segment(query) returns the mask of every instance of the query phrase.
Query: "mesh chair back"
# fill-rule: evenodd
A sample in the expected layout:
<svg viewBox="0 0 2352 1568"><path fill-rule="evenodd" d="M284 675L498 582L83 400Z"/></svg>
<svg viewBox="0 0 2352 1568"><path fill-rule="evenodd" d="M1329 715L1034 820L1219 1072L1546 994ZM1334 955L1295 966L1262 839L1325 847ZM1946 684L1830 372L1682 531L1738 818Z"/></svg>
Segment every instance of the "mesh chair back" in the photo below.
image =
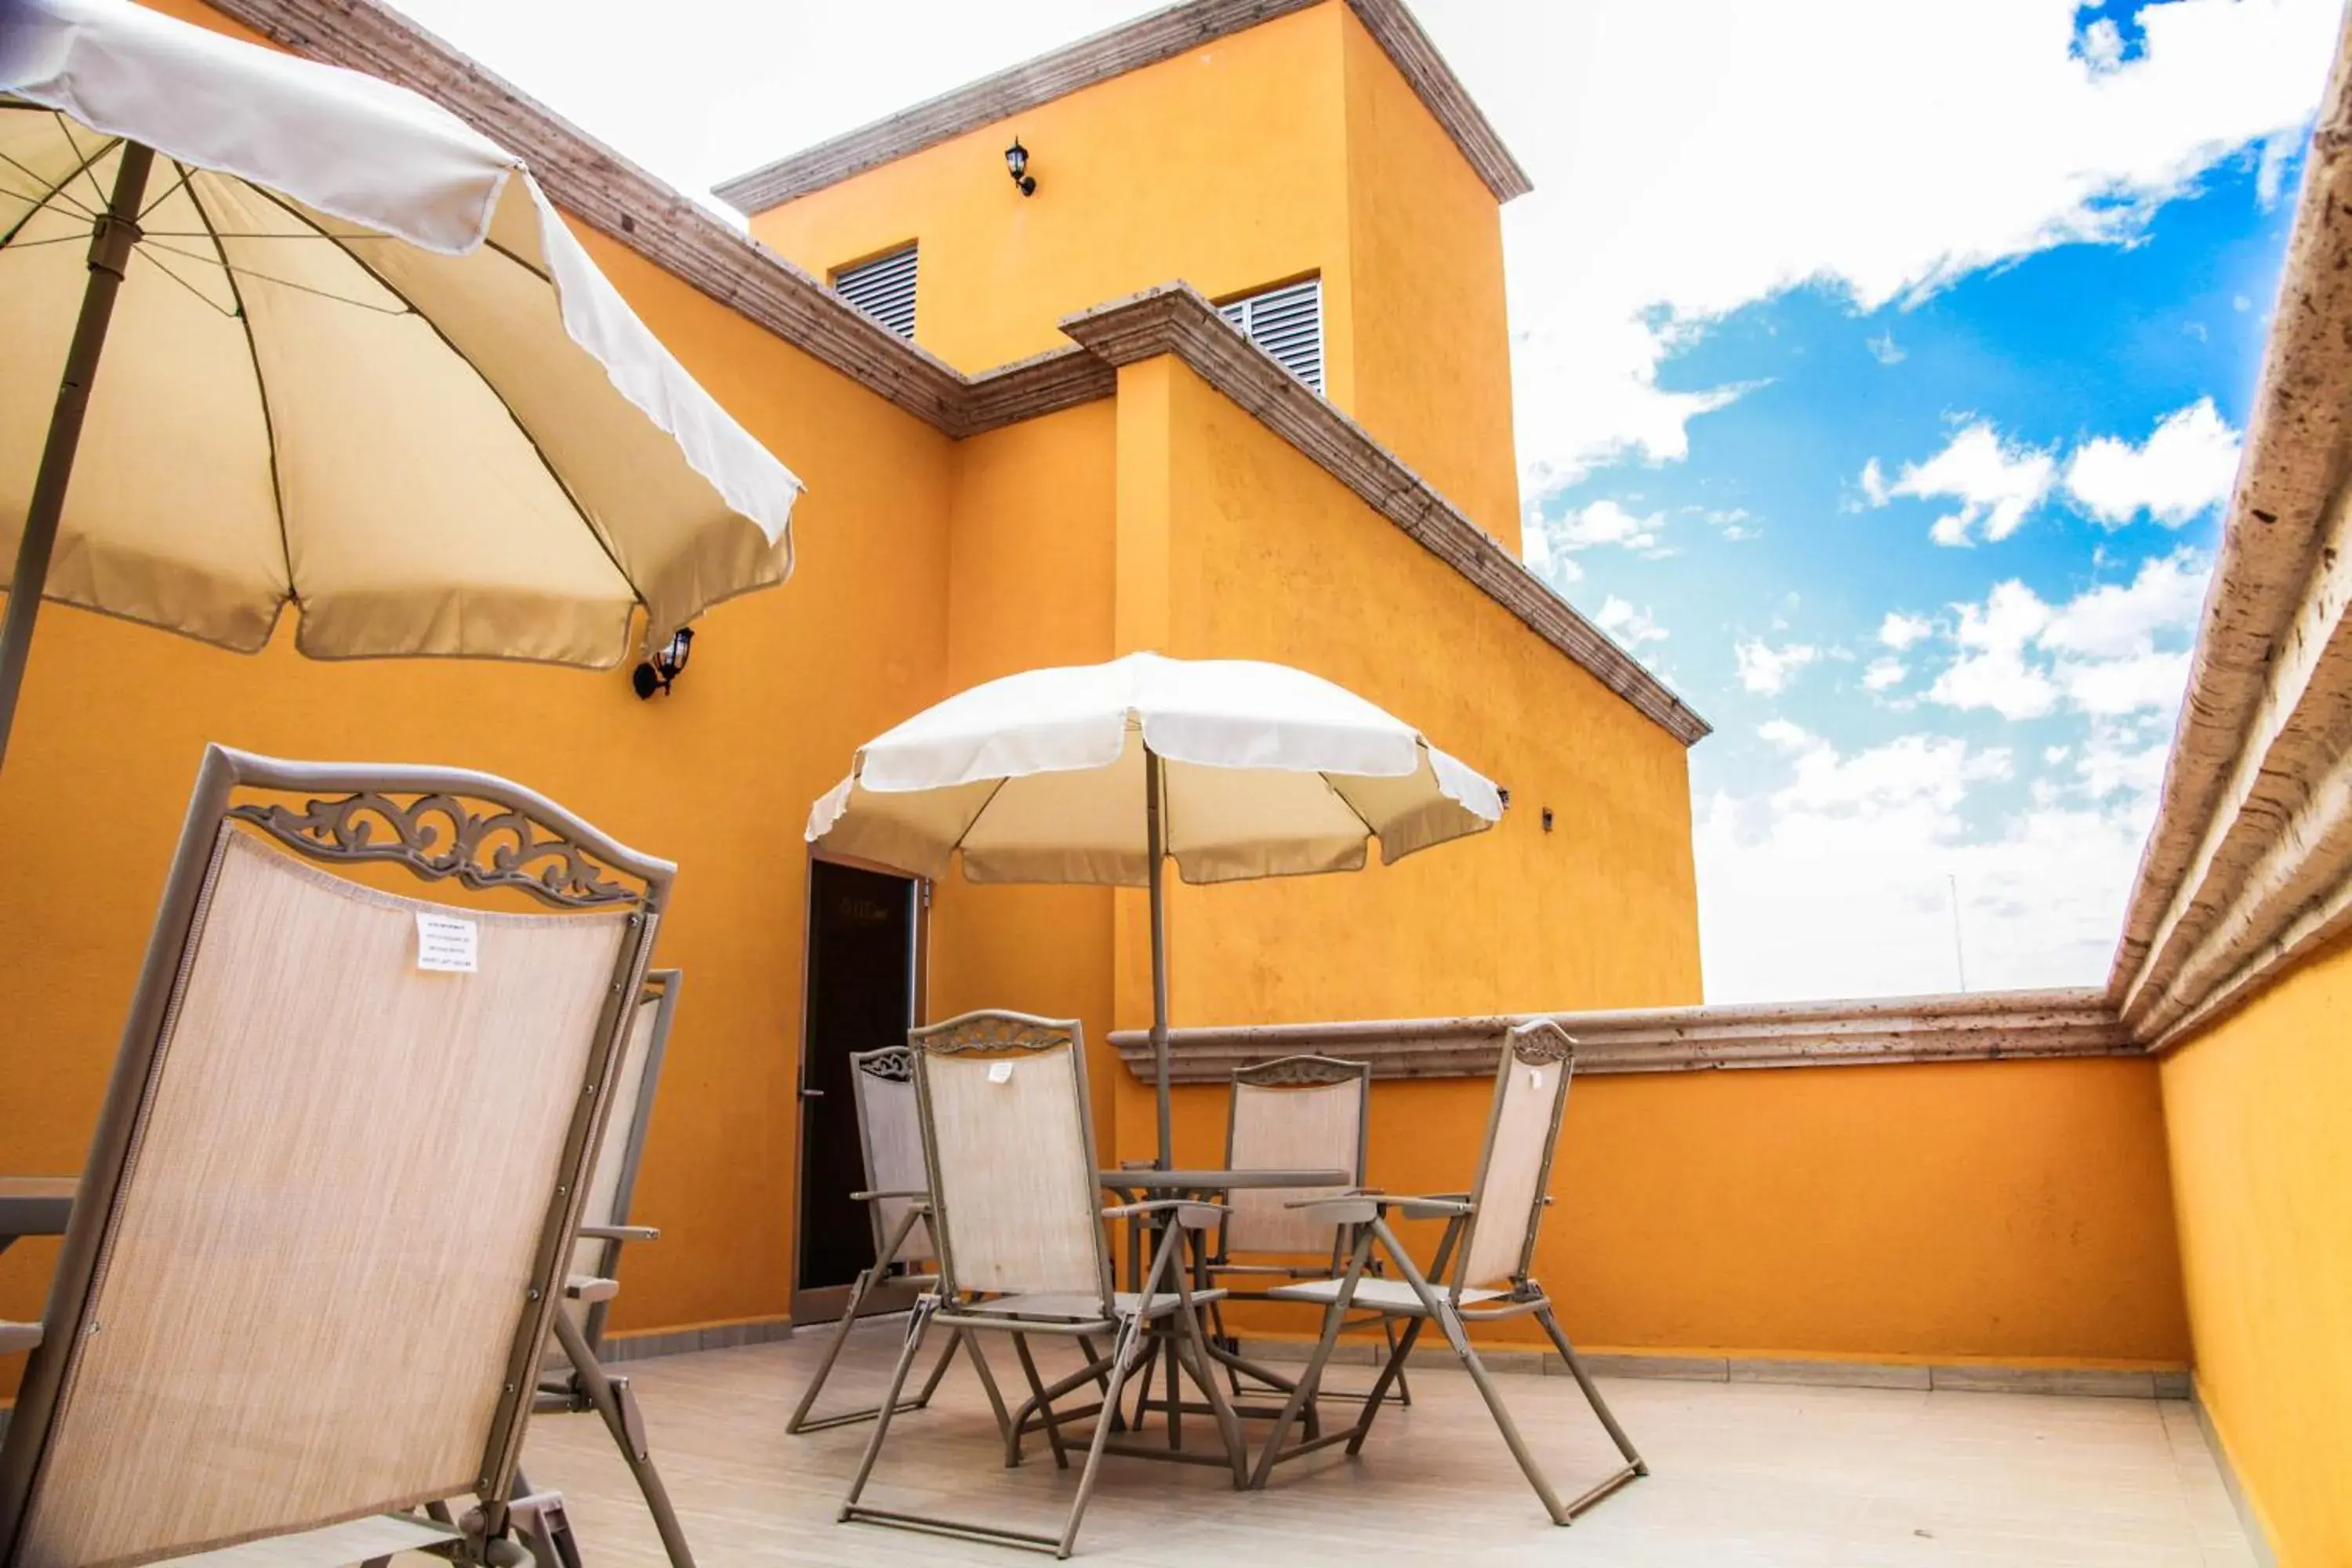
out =
<svg viewBox="0 0 2352 1568"><path fill-rule="evenodd" d="M622 1065L614 1076L613 1099L591 1173L582 1214L585 1225L623 1226L628 1224L635 1184L681 984L677 970L662 970L650 973L634 1013ZM575 1241L569 1268L572 1275L614 1278L622 1247L618 1242L584 1238ZM582 1328L592 1346L601 1342L604 1302L590 1304L566 1300L562 1307ZM551 1361L562 1353L551 1347Z"/></svg>
<svg viewBox="0 0 2352 1568"><path fill-rule="evenodd" d="M1493 1109L1473 1195L1474 1210L1463 1247L1456 1286L1481 1286L1524 1277L1530 1265L1545 1200L1549 1173L1573 1068L1573 1042L1558 1025L1543 1020L1509 1030L1498 1066Z"/></svg>
<svg viewBox="0 0 2352 1568"><path fill-rule="evenodd" d="M881 1193L929 1192L929 1184L914 1080L914 1053L907 1047L894 1046L869 1052L853 1053L849 1057L868 1191ZM887 1198L869 1205L877 1268L928 1259L934 1256L928 1220L917 1218L894 1258L882 1256L913 1201L906 1198Z"/></svg>
<svg viewBox="0 0 2352 1568"><path fill-rule="evenodd" d="M910 1034L922 1127L931 1176L934 1230L945 1290L1060 1295L1094 1315L1109 1317L1111 1279L1103 1237L1079 1025L1007 1013L975 1013Z"/></svg>
<svg viewBox="0 0 2352 1568"><path fill-rule="evenodd" d="M1370 1065L1316 1056L1294 1056L1234 1071L1226 1160L1229 1169L1333 1169L1350 1173L1353 1184L1361 1185L1365 1171L1365 1131ZM1335 1244L1337 1226L1305 1216L1294 1205L1344 1189L1237 1189L1229 1194L1230 1212L1223 1225L1220 1255L1328 1253Z"/></svg>
<svg viewBox="0 0 2352 1568"><path fill-rule="evenodd" d="M0 1458L0 1559L27 1568L83 1568L178 1555L486 1489L502 1496L528 1408L528 1386L617 1058L669 868L623 851L526 792L480 775L300 767L209 751L52 1293L49 1320ZM551 825L567 868L533 890L574 912L538 915L451 908L366 887L264 841L264 834L316 858L398 860L424 876L516 883L505 848L529 861ZM465 973L424 968L424 921L470 925L478 967ZM238 784L339 792L304 812L228 804ZM603 879L584 850L645 883L642 893Z"/></svg>

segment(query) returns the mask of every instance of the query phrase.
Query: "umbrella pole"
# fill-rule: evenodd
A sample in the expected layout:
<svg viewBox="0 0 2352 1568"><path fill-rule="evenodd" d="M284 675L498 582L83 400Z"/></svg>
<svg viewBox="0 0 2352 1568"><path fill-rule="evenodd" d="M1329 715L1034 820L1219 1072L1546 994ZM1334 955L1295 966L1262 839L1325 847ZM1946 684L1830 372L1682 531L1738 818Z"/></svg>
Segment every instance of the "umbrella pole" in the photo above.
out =
<svg viewBox="0 0 2352 1568"><path fill-rule="evenodd" d="M1153 994L1153 1021L1150 1037L1154 1058L1158 1152L1157 1166L1163 1170L1171 1168L1172 1157L1164 867L1166 851L1160 760L1146 747L1150 920Z"/></svg>
<svg viewBox="0 0 2352 1568"><path fill-rule="evenodd" d="M152 148L125 141L107 212L96 221L88 257L89 279L32 493L0 630L0 762L4 762L32 637L95 374L116 299L134 244L141 237L137 220L153 155Z"/></svg>

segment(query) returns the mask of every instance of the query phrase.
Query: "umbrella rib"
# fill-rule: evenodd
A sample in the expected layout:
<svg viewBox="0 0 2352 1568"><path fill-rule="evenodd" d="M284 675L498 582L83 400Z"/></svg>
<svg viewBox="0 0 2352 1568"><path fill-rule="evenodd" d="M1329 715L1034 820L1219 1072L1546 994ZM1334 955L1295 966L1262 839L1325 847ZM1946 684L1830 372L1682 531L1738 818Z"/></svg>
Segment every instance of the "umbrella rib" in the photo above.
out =
<svg viewBox="0 0 2352 1568"><path fill-rule="evenodd" d="M88 179L99 203L92 213L107 210L110 205L110 195L100 184L92 168L96 161L127 139L121 137L108 138L100 134L100 147L79 163L74 173ZM73 132L73 122L64 112L53 109L51 112L69 147L79 154L80 146Z"/></svg>
<svg viewBox="0 0 2352 1568"><path fill-rule="evenodd" d="M235 269L230 266L214 221L193 183L192 172L175 160L191 202L212 241L236 305L236 316L242 329L253 370L256 393L264 424L268 469L278 528L288 597L300 609L301 603L291 557L290 536L280 479L274 420L250 312L246 309Z"/></svg>
<svg viewBox="0 0 2352 1568"><path fill-rule="evenodd" d="M9 245L31 219L55 201L60 201L79 217L95 222L97 215L65 190L75 176L87 171L90 165L121 143L117 138L85 158L56 183L47 183L40 174L7 154L0 153L0 159L23 173L42 189L30 208L0 238L0 247ZM79 152L79 144L71 142L76 153Z"/></svg>
<svg viewBox="0 0 2352 1568"><path fill-rule="evenodd" d="M224 308L205 295L192 282L182 277L163 263L153 247L148 247L142 251L134 249L133 255L144 255L146 260L159 272L193 295L208 309L228 319L234 319L236 313L234 310ZM174 251L164 254L181 254Z"/></svg>
<svg viewBox="0 0 2352 1568"><path fill-rule="evenodd" d="M393 309L344 296L247 268L231 265L222 254L210 257L168 246L152 244L153 236L148 236L144 242L149 249L221 268L226 273L240 273L247 277L325 300L379 314L396 317L415 313L413 308ZM217 253L219 235L185 235L173 237L203 237L215 241Z"/></svg>
<svg viewBox="0 0 2352 1568"><path fill-rule="evenodd" d="M647 609L643 593L622 563L602 527L580 500L499 386L403 291L341 237L323 227L274 191L259 185L247 186L332 244L372 279L395 298L442 342L454 356L474 373L478 382L498 402L555 485L630 592L633 602Z"/></svg>
<svg viewBox="0 0 2352 1568"><path fill-rule="evenodd" d="M174 193L189 184L191 172L187 165L173 158L173 166L177 172L176 178L142 207L138 216L142 220L153 212ZM156 232L145 229L142 222L142 237L151 237ZM183 237L197 237L192 234Z"/></svg>
<svg viewBox="0 0 2352 1568"><path fill-rule="evenodd" d="M1329 773L1318 771L1319 774L1334 797L1339 799L1363 827L1368 837L1375 838L1379 837L1378 831L1339 787Z"/></svg>

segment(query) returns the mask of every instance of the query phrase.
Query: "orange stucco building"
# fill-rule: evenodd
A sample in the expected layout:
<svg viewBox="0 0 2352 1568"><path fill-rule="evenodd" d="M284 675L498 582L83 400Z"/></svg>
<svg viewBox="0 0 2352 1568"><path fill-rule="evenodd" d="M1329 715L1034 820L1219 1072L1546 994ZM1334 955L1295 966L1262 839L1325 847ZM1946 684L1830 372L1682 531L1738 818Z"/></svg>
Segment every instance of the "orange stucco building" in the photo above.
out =
<svg viewBox="0 0 2352 1568"><path fill-rule="evenodd" d="M0 966L16 1000L0 1170L72 1171L82 1159L196 758L208 740L289 756L443 762L509 774L682 868L657 960L688 975L636 1198L665 1239L633 1255L614 1322L647 1343L776 1333L812 1308L803 1091L824 1059L874 1044L824 1025L823 883L799 826L861 741L975 681L1135 650L1279 659L1334 679L1398 712L1511 791L1504 824L1465 845L1354 876L1173 892L1173 1017L1181 1027L1458 1018L1539 1010L1591 1014L1538 1267L1580 1342L1700 1376L1804 1359L1879 1381L2103 1376L2151 1394L2215 1378L2232 1451L2303 1541L2352 1542L2340 1500L2310 1457L2347 1406L2342 1254L2315 1265L2311 1237L2344 1219L2342 1152L2324 1131L2347 1092L2316 1034L2346 989L2341 951L2233 1017L2189 1024L2160 1057L2105 993L1795 1010L1702 1008L1686 752L1706 724L1521 565L1499 210L1527 179L1397 0L1194 0L728 183L751 242L385 10L316 0L155 0L178 16L405 80L521 152L635 309L738 419L806 479L794 581L712 612L674 695L640 703L624 675L435 662L317 665L278 640L252 659L61 608L45 616L0 794L0 851L39 898L0 906ZM1115 1039L1150 1011L1139 893L978 887L906 888L911 1015L995 1005L1083 1019L1106 1158L1149 1152L1150 1098ZM1372 1180L1396 1191L1461 1186L1487 1099L1475 1048L1398 1053L1373 1098ZM1307 286L1313 337L1248 340L1219 309ZM30 1241L0 1257L0 1315L36 1316L55 1249ZM1205 1071L1179 1090L1179 1155L1216 1154L1223 1101ZM871 284L904 335L844 298ZM1034 194L1007 177L1004 151L1019 138ZM2254 1122L2281 1133L2243 1157Z"/></svg>

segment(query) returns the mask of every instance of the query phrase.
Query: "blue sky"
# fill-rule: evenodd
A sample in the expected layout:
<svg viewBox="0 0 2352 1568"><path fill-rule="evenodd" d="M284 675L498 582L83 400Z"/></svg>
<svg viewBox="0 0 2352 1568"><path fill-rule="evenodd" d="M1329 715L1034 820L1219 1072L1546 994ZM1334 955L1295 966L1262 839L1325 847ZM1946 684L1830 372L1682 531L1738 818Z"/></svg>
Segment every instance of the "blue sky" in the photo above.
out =
<svg viewBox="0 0 2352 1568"><path fill-rule="evenodd" d="M2149 817L2274 289L2299 157L2336 36L2341 0L1412 0L1413 11L1535 182L1503 211L1518 454L1532 563L1717 723L1691 757L1704 965L1710 1001L1939 991L2102 981ZM1160 5L1162 0L1028 0L1016 16L958 0L904 0L880 32L862 6L674 0L655 29L632 0L394 0L430 27L687 193Z"/></svg>
<svg viewBox="0 0 2352 1568"><path fill-rule="evenodd" d="M2246 418L2292 208L2291 172L2249 153L2225 162L2154 212L2132 244L2068 244L1966 276L1921 302L1862 310L1838 285L1805 285L1734 311L1662 362L1657 384L1669 392L1742 387L1735 400L1690 422L1686 458L1608 462L1532 509L1546 574L1686 695L1718 728L1693 754L1694 806L1710 895L1710 994L1793 994L1827 987L1900 990L1957 985L1973 946L1972 985L2095 983L2101 976L2170 725L2237 432ZM2055 616L2086 603L2133 617L2095 641L2063 634L1982 679L1938 682L1964 655L1962 618L2013 582ZM1986 490L2017 469L2014 531L1990 540L1999 500L1983 503L1964 546L1935 542L1937 521L1968 512L1965 494L1872 495L1862 476L1874 461L1884 494L1974 426L1991 431ZM1766 907L1803 858L1769 853L1772 836L1800 809L1852 836L1846 862L1822 868L1849 907L1783 941ZM2103 440L2141 449L2168 416L2187 458L2180 475L2124 472L2101 488L2099 462L2074 459ZM1900 816L1926 795L1937 809L1889 837L1863 829L1872 814ZM1871 944L1864 963L1823 951L1840 934ZM2057 671L2069 659L2079 697Z"/></svg>

